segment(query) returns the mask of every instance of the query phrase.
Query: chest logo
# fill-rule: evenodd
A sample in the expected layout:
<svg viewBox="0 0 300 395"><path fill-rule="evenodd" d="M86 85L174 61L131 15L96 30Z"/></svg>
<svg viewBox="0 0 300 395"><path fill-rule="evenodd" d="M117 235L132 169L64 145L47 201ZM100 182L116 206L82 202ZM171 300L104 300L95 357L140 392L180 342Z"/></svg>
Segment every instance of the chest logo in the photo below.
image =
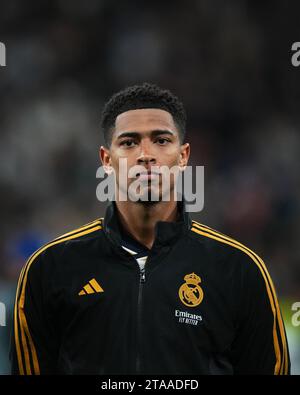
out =
<svg viewBox="0 0 300 395"><path fill-rule="evenodd" d="M195 307L199 305L202 301L204 296L203 291L199 284L201 282L201 278L197 275L195 273L191 273L184 276L185 283L181 285L178 292L179 296L180 299L183 304L189 307Z"/></svg>
<svg viewBox="0 0 300 395"><path fill-rule="evenodd" d="M83 287L83 289L77 294L80 296L91 294L104 292L103 288L102 288L96 280L96 279L93 278L93 279L89 281L90 282Z"/></svg>

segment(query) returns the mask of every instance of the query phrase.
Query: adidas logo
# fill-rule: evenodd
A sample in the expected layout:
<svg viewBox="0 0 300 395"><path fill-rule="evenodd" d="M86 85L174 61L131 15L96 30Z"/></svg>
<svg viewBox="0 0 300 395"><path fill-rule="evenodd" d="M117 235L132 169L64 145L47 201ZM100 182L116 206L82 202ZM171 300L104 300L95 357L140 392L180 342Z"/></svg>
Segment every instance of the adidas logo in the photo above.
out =
<svg viewBox="0 0 300 395"><path fill-rule="evenodd" d="M95 279L91 279L88 284L84 286L82 290L77 294L80 296L86 295L88 294L99 293L104 292L103 288L101 287Z"/></svg>

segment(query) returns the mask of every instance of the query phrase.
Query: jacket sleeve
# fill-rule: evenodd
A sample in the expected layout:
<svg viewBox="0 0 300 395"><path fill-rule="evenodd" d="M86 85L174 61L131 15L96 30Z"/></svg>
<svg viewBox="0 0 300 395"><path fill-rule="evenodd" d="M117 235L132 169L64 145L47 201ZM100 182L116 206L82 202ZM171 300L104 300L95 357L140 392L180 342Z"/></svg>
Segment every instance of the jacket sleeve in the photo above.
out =
<svg viewBox="0 0 300 395"><path fill-rule="evenodd" d="M233 343L232 352L232 357L234 368L234 374L254 374L277 375L285 375L290 374L290 361L286 333L278 301L273 283L265 265L261 258L248 250L247 254L243 253L241 265L241 281L238 320L236 331L236 337Z"/></svg>
<svg viewBox="0 0 300 395"><path fill-rule="evenodd" d="M44 300L43 267L46 259L42 254L36 253L31 257L23 268L19 278L14 308L13 329L11 339L11 348L10 353L12 365L12 374L17 375L27 375L50 374L55 373L56 361L56 348L55 334L52 328L52 324L47 316L47 307Z"/></svg>

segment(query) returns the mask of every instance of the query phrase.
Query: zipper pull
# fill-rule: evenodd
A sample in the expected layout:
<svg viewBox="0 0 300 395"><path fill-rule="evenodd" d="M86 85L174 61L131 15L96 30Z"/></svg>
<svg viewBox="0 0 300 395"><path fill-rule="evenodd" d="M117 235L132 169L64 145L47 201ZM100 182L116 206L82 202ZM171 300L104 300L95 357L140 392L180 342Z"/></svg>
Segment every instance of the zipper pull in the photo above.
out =
<svg viewBox="0 0 300 395"><path fill-rule="evenodd" d="M145 269L141 269L140 272L140 282L143 283L145 282Z"/></svg>

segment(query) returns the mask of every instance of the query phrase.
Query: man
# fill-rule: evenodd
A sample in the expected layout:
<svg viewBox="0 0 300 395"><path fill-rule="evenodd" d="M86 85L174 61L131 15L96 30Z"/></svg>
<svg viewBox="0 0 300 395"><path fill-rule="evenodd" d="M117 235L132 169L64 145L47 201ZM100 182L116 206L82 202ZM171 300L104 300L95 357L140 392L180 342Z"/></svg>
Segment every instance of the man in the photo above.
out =
<svg viewBox="0 0 300 395"><path fill-rule="evenodd" d="M113 96L104 107L102 123L106 146L100 148L100 158L107 172L114 170L116 177L116 188L122 190L119 174L120 159L126 159L129 169L140 165L143 169L127 179L129 189L137 180L141 182L137 190L138 199L120 199L116 192L116 200L108 206L105 217L64 235L42 247L29 259L20 276L15 305L13 346L13 374L289 374L290 364L285 331L273 283L262 259L250 249L237 241L206 226L191 220L183 202L176 200L172 193L167 201L159 168L177 168L178 172L170 181L170 190L174 190L177 175L188 163L190 147L184 140L186 115L182 104L172 93L149 83L127 88ZM157 173L150 174L154 167Z"/></svg>

